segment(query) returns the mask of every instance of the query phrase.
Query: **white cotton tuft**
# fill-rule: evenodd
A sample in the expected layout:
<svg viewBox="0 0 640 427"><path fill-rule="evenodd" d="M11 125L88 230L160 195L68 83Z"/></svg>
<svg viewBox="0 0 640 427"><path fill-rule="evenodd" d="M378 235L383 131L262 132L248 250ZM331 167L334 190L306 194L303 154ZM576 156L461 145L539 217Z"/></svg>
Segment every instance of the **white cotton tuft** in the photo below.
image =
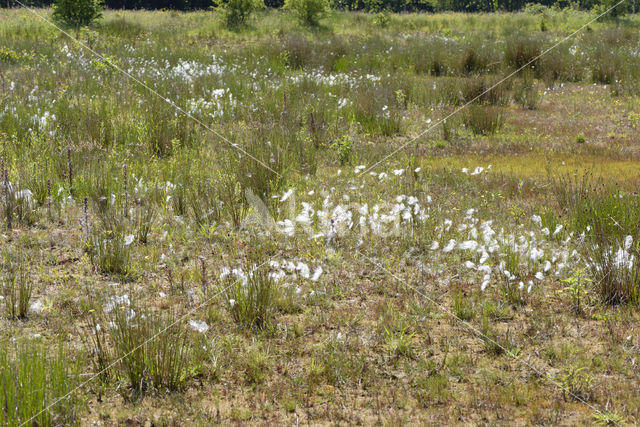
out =
<svg viewBox="0 0 640 427"><path fill-rule="evenodd" d="M461 250L474 250L478 247L478 243L476 241L472 240L468 240L468 241L461 242L458 247Z"/></svg>
<svg viewBox="0 0 640 427"><path fill-rule="evenodd" d="M443 252L446 253L451 252L454 248L456 244L456 241L452 239L451 239L443 249Z"/></svg>
<svg viewBox="0 0 640 427"><path fill-rule="evenodd" d="M323 272L323 270L321 266L317 267L313 274L311 278L311 281L315 282L319 279Z"/></svg>
<svg viewBox="0 0 640 427"><path fill-rule="evenodd" d="M202 333L206 332L209 328L209 327L206 322L202 321L200 321L190 320L189 323L190 327L194 330L198 332Z"/></svg>

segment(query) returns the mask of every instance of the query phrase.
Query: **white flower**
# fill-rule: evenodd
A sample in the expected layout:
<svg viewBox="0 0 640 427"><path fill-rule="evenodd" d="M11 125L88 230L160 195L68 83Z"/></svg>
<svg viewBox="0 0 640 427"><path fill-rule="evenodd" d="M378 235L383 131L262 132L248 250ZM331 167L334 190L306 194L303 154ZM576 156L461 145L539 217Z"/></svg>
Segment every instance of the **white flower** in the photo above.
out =
<svg viewBox="0 0 640 427"><path fill-rule="evenodd" d="M398 170L394 170L393 173L396 176L400 176L404 173L404 169L396 169Z"/></svg>
<svg viewBox="0 0 640 427"><path fill-rule="evenodd" d="M131 234L126 236L125 235L124 242L124 246L128 246L133 243L135 236Z"/></svg>
<svg viewBox="0 0 640 427"><path fill-rule="evenodd" d="M537 272L534 277L539 280L543 280L544 278L544 276L542 272Z"/></svg>
<svg viewBox="0 0 640 427"><path fill-rule="evenodd" d="M633 238L630 234L625 237L624 246L625 251L629 251L629 250L631 247L633 242Z"/></svg>
<svg viewBox="0 0 640 427"><path fill-rule="evenodd" d="M228 300L230 307L232 307L233 308L236 302L235 299L229 299L229 302Z"/></svg>

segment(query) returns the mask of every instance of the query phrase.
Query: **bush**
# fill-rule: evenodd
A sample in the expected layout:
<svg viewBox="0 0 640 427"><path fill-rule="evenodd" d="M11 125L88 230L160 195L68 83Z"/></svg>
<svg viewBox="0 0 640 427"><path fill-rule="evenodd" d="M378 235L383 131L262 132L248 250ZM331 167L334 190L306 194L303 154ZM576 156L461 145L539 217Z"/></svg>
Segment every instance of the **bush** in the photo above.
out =
<svg viewBox="0 0 640 427"><path fill-rule="evenodd" d="M304 25L314 27L319 25L319 21L329 12L329 5L328 0L285 0L284 8L293 12L299 21Z"/></svg>
<svg viewBox="0 0 640 427"><path fill-rule="evenodd" d="M98 0L56 0L53 4L53 15L54 19L65 24L70 27L78 28L90 25L102 17L102 3Z"/></svg>
<svg viewBox="0 0 640 427"><path fill-rule="evenodd" d="M227 0L229 1L223 4L223 14L226 26L230 28L237 27L244 25L253 12L265 6L260 0Z"/></svg>

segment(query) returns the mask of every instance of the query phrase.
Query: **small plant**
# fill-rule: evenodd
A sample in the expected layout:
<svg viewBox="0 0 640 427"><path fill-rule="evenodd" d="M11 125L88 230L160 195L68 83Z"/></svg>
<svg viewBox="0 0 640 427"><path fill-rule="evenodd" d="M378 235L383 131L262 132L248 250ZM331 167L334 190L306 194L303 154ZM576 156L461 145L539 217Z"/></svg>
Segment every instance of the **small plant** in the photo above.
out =
<svg viewBox="0 0 640 427"><path fill-rule="evenodd" d="M581 303L588 294L588 291L586 285L592 282L590 278L587 277L585 269L582 269L575 271L573 275L562 280L570 286L565 287L563 290L569 293L572 301L572 308L575 314L582 314L582 307Z"/></svg>
<svg viewBox="0 0 640 427"><path fill-rule="evenodd" d="M516 357L521 352L515 341L507 330L507 336L503 338L491 328L489 321L489 310L483 308L481 330L482 333L481 337L486 352L492 355L497 356L507 353L511 356Z"/></svg>
<svg viewBox="0 0 640 427"><path fill-rule="evenodd" d="M431 370L424 374L418 375L414 382L414 387L416 390L416 396L423 407L429 407L434 402L439 403L447 401L451 397L452 393L449 389L449 380L446 374Z"/></svg>
<svg viewBox="0 0 640 427"><path fill-rule="evenodd" d="M337 152L340 165L347 165L352 162L353 150L353 141L350 135L344 135L342 138L336 141L331 144L331 148Z"/></svg>
<svg viewBox="0 0 640 427"><path fill-rule="evenodd" d="M7 230L12 230L12 225L13 215L15 208L16 200L14 188L12 184L9 180L9 176L8 171L5 167L0 170L1 175L0 180L2 183L2 193L0 196L1 198L2 196L4 216L6 220L6 226Z"/></svg>
<svg viewBox="0 0 640 427"><path fill-rule="evenodd" d="M605 411L601 413L594 414L594 419L596 423L600 425L624 425L625 421L623 417L613 412Z"/></svg>
<svg viewBox="0 0 640 427"><path fill-rule="evenodd" d="M141 206L135 210L134 222L135 226L136 236L136 240L142 244L148 243L149 234L150 234L156 215L154 207L151 204L146 206Z"/></svg>
<svg viewBox="0 0 640 427"><path fill-rule="evenodd" d="M240 326L244 328L256 328L261 329L270 325L275 309L275 303L277 299L278 289L276 284L265 269L256 269L248 274L246 278L237 280L233 277L229 276L228 280L233 282L227 287L226 294L226 300L229 312L234 321Z"/></svg>
<svg viewBox="0 0 640 427"><path fill-rule="evenodd" d="M584 144L586 141L586 139L584 135L580 134L581 135L577 135L575 139L575 142L579 144Z"/></svg>
<svg viewBox="0 0 640 427"><path fill-rule="evenodd" d="M394 328L390 328L384 327L385 335L385 349L396 358L403 357L413 358L414 354L413 349L415 333L410 333L407 327L403 327L398 330Z"/></svg>
<svg viewBox="0 0 640 427"><path fill-rule="evenodd" d="M330 11L328 0L285 0L284 5L284 9L292 11L301 24L311 27L318 27L321 19Z"/></svg>
<svg viewBox="0 0 640 427"><path fill-rule="evenodd" d="M525 66L532 69L536 69L539 64L539 57L541 53L540 45L538 41L530 38L522 37L510 41L510 43L506 44L506 49L504 55L504 60L508 66L514 69L519 69Z"/></svg>
<svg viewBox="0 0 640 427"><path fill-rule="evenodd" d="M467 321L472 319L474 314L472 305L466 296L466 295L460 288L456 288L452 290L453 306L453 311L456 316L457 317L462 320Z"/></svg>
<svg viewBox="0 0 640 427"><path fill-rule="evenodd" d="M453 139L455 135L456 131L456 126L452 119L447 119L443 121L442 122L442 137L444 141L451 142ZM447 147L444 144L442 148Z"/></svg>
<svg viewBox="0 0 640 427"><path fill-rule="evenodd" d="M265 349L261 344L257 344L250 347L247 354L245 365L245 375L246 379L249 384L262 384L266 379L268 374L270 361L270 357L267 349Z"/></svg>
<svg viewBox="0 0 640 427"><path fill-rule="evenodd" d="M63 23L70 27L77 29L86 26L91 25L102 17L102 2L95 0L56 0L53 4L53 18L58 21Z"/></svg>
<svg viewBox="0 0 640 427"><path fill-rule="evenodd" d="M569 366L563 370L559 378L559 382L562 387L563 399L567 402L571 397L571 400L581 400L588 401L591 396L591 390L594 379L594 377L589 374L584 367Z"/></svg>

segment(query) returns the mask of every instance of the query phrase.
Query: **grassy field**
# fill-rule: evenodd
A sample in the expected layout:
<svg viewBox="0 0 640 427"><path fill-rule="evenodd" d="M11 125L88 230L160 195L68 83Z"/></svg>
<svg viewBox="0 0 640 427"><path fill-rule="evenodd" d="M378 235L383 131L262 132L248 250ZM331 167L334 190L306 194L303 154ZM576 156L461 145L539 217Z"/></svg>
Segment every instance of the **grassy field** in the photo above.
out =
<svg viewBox="0 0 640 427"><path fill-rule="evenodd" d="M98 25L72 34L85 48L26 10L1 10L0 15L0 386L0 425L208 425L212 423L287 424L634 424L640 422L640 199L640 18L634 15L617 22L596 22L543 55L544 51L595 17L578 11L506 14L373 15L335 12L313 31L300 27L284 12L257 13L246 28L229 31L215 12L198 13L107 11ZM484 93L519 68L515 75Z"/></svg>

